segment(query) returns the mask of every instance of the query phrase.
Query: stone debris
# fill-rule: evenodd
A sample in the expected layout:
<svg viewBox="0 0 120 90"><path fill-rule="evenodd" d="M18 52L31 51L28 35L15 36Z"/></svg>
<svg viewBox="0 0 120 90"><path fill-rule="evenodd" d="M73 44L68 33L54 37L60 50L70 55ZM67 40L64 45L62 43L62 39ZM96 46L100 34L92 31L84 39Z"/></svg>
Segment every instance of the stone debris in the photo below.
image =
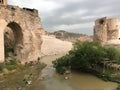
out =
<svg viewBox="0 0 120 90"><path fill-rule="evenodd" d="M64 79L67 80L70 78L66 76L65 75Z"/></svg>
<svg viewBox="0 0 120 90"><path fill-rule="evenodd" d="M70 70L66 70L65 73L66 74L71 74L71 71Z"/></svg>
<svg viewBox="0 0 120 90"><path fill-rule="evenodd" d="M27 81L25 82L29 85L32 84L32 81Z"/></svg>

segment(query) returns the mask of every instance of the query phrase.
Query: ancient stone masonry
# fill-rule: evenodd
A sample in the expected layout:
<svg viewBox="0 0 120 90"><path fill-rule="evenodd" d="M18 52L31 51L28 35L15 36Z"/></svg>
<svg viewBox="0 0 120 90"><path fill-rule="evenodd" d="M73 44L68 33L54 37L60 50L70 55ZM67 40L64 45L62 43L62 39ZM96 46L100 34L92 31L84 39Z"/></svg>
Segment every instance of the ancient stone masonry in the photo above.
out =
<svg viewBox="0 0 120 90"><path fill-rule="evenodd" d="M104 45L110 40L113 40L114 38L114 40L119 38L119 34L118 30L119 32L118 25L118 19L116 18L111 18L105 17L103 18L98 19L95 21L94 32L94 41L97 41Z"/></svg>
<svg viewBox="0 0 120 90"><path fill-rule="evenodd" d="M2 5L0 5L0 62L3 62L5 57L4 54L4 34L8 28L12 30L14 37L15 41L14 48L14 53L17 58L18 59L23 61L24 62L30 61L33 60L37 60L38 57L40 57L41 43L42 45L41 34L41 30L43 30L42 26L41 25L41 21L38 15L38 11L36 9L32 9L24 8L23 9L16 6L7 5L1 2L5 0L0 0L0 3L2 3Z"/></svg>
<svg viewBox="0 0 120 90"><path fill-rule="evenodd" d="M7 5L7 0L0 0L0 5Z"/></svg>

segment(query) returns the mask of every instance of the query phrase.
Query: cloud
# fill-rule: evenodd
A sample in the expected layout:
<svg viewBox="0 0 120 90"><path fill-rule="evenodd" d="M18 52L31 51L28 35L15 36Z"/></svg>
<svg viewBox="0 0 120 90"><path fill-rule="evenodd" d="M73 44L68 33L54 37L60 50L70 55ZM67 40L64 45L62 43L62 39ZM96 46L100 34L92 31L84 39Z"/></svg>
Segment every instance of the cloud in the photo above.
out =
<svg viewBox="0 0 120 90"><path fill-rule="evenodd" d="M96 0L8 0L9 2L9 4L15 5L19 5L20 7L24 7L35 8L39 10L39 14L43 24L44 29L51 32L52 31L54 31L62 29L67 31L74 32L82 33L91 35L93 30L94 22L97 18L106 17L104 16L112 17L116 17L120 19L120 11L119 13L120 5L119 6L120 1L118 0L102 0L104 1Z"/></svg>

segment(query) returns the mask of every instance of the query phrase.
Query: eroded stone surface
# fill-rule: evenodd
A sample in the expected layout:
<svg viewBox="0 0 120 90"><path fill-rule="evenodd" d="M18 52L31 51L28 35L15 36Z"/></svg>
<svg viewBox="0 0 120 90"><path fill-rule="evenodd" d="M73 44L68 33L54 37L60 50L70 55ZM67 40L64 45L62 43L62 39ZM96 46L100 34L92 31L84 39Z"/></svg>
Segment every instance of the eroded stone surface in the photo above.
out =
<svg viewBox="0 0 120 90"><path fill-rule="evenodd" d="M117 39L117 41L119 37L119 33L118 30L119 32L118 25L118 19L116 18L111 18L105 17L103 18L98 19L95 21L94 32L94 41L97 41L104 45L105 43L106 45L107 41L111 40L115 39L113 40Z"/></svg>

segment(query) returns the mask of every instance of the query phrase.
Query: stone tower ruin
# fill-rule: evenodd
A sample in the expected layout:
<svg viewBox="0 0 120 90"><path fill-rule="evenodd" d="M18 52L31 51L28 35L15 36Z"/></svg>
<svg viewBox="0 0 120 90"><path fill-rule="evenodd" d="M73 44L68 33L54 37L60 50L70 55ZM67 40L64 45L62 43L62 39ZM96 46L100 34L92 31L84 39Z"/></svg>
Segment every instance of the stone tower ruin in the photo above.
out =
<svg viewBox="0 0 120 90"><path fill-rule="evenodd" d="M102 45L108 44L106 43L110 40L114 40L119 38L119 34L118 23L118 19L116 18L111 18L106 17L98 19L95 21L94 32L94 39L93 37L94 41L100 42Z"/></svg>
<svg viewBox="0 0 120 90"><path fill-rule="evenodd" d="M7 5L7 0L0 0L0 5Z"/></svg>
<svg viewBox="0 0 120 90"><path fill-rule="evenodd" d="M25 62L36 60L41 56L41 46L42 42L41 35L41 30L43 30L40 17L38 15L38 10L34 9L26 8L20 8L17 6L7 5L7 0L0 0L0 63L5 61L5 49L6 47L4 42L6 41L5 36L6 35L8 36L9 33L4 31L8 31L11 30L13 32L14 40L13 50L9 53L13 52L14 55L16 59L20 60L24 63ZM11 36L10 34L9 36Z"/></svg>

